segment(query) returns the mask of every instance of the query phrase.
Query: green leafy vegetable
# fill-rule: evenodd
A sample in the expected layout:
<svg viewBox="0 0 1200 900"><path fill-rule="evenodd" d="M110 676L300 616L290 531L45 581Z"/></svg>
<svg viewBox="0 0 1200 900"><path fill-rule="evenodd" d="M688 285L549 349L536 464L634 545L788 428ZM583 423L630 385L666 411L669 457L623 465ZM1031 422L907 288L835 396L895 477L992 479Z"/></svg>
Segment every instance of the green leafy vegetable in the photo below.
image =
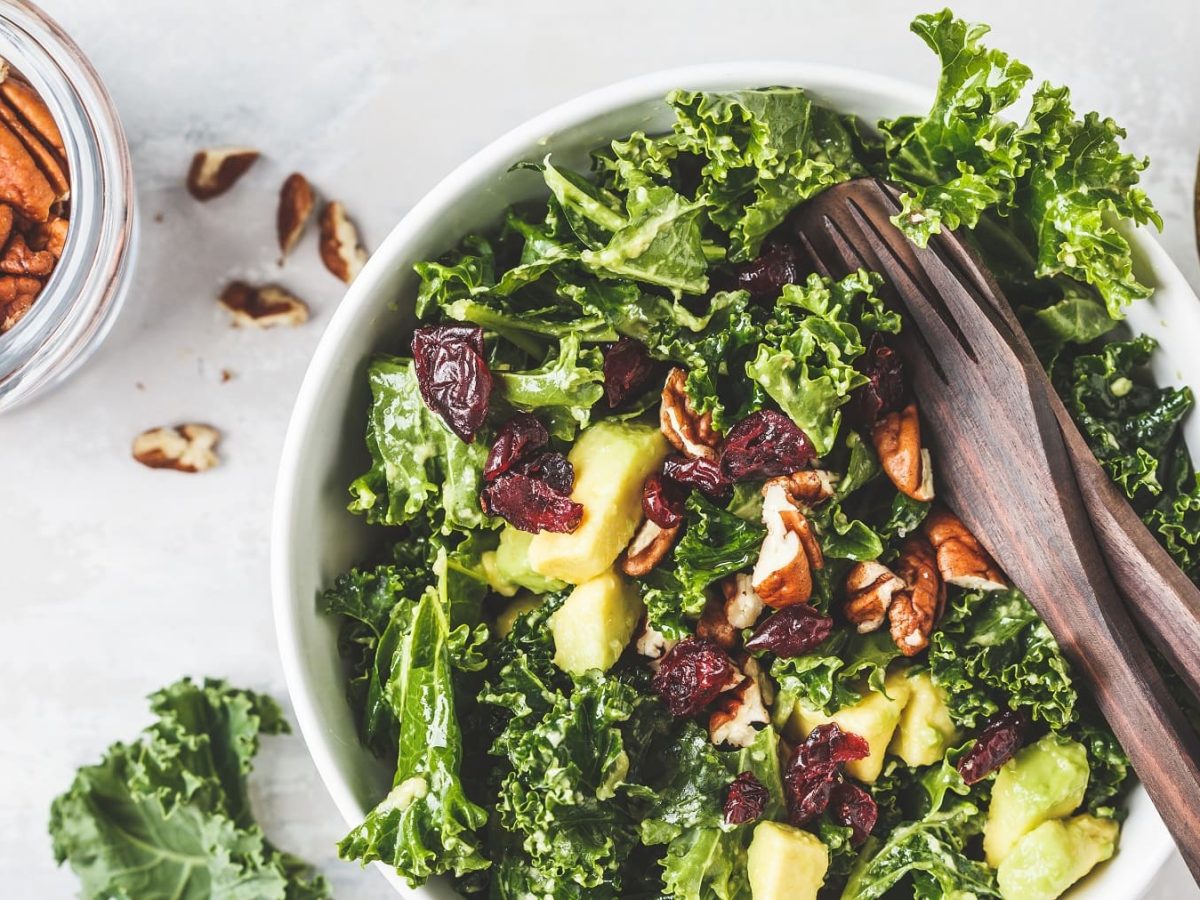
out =
<svg viewBox="0 0 1200 900"><path fill-rule="evenodd" d="M889 633L885 630L863 635L853 634L844 629L839 629L810 653L795 657L776 659L771 667L771 674L779 684L779 697L776 704L776 716L789 716L795 703L799 702L811 709L831 713L862 698L864 683L872 690L883 692L887 666L900 655Z"/></svg>
<svg viewBox="0 0 1200 900"><path fill-rule="evenodd" d="M246 782L262 734L282 734L289 730L280 708L271 698L209 679L197 685L186 678L150 696L151 708L158 719L131 744L112 744L99 764L81 767L70 789L53 801L49 826L57 862L71 864L86 898L135 897L168 897L201 900L215 896L239 900L315 900L331 896L323 879L312 876L304 862L273 847L252 818Z"/></svg>

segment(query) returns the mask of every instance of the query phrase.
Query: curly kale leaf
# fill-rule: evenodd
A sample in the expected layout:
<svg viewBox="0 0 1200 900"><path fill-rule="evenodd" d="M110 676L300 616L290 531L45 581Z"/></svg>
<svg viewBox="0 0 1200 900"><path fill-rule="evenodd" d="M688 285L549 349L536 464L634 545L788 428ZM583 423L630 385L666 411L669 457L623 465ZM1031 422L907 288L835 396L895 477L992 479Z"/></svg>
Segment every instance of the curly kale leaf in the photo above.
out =
<svg viewBox="0 0 1200 900"><path fill-rule="evenodd" d="M312 876L304 862L273 847L253 819L246 782L262 734L273 735L289 731L280 708L271 698L209 679L197 685L186 678L152 695L150 705L158 720L130 744L114 743L98 764L81 767L70 789L52 802L50 828L56 861L69 864L81 881L83 897L175 897L193 900L219 896L237 900L318 900L331 896L323 879Z"/></svg>

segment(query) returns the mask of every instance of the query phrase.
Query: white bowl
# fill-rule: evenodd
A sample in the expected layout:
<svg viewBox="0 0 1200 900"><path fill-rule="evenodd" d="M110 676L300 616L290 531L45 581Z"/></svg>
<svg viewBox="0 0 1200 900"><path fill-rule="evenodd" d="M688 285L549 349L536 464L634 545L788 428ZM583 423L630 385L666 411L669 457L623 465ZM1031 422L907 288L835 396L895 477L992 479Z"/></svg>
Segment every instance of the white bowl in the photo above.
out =
<svg viewBox="0 0 1200 900"><path fill-rule="evenodd" d="M336 646L337 623L317 611L318 593L381 539L346 511L348 483L369 465L363 439L369 398L365 377L367 359L375 351L405 351L417 284L412 263L442 254L467 233L494 224L509 204L544 192L540 178L507 172L514 163L542 158L549 150L563 163L584 167L588 150L635 130L668 130L673 116L661 99L673 88L724 90L770 85L801 85L824 104L868 120L927 110L932 93L888 78L847 69L791 63L760 63L693 66L639 77L580 97L544 113L496 140L446 177L397 225L350 288L322 338L300 390L284 446L276 492L272 539L272 585L275 617L284 669L299 725L317 767L348 828L358 824L389 788L390 772L358 744ZM1141 275L1158 287L1153 300L1130 310L1130 323L1162 341L1156 374L1162 381L1200 385L1200 359L1192 345L1200 330L1200 302L1162 249L1145 233L1134 235ZM1141 895L1174 846L1143 788L1132 795L1117 856L1072 894L1072 898L1133 898ZM389 868L379 868L402 895L425 898L456 896L444 882L410 890ZM1200 417L1193 416L1188 431L1192 446L1200 445Z"/></svg>

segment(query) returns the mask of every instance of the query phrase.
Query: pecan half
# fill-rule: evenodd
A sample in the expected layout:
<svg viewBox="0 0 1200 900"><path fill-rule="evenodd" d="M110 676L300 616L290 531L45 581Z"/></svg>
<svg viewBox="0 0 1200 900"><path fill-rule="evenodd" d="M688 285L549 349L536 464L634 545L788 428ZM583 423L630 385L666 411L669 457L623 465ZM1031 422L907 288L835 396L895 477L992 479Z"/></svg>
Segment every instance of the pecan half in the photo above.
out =
<svg viewBox="0 0 1200 900"><path fill-rule="evenodd" d="M856 626L859 633L875 632L884 622L895 594L906 587L905 583L887 567L875 561L863 561L855 564L846 576L845 585L846 599L844 610L847 619Z"/></svg>
<svg viewBox="0 0 1200 900"><path fill-rule="evenodd" d="M902 410L891 412L878 421L873 429L872 438L883 469L898 490L917 501L928 501L934 498L932 467L928 451L921 446L920 423L916 404L910 404Z"/></svg>
<svg viewBox="0 0 1200 900"><path fill-rule="evenodd" d="M65 158L59 155L42 136L28 126L11 106L0 101L0 120L24 145L48 181L55 193L58 200L66 200L70 193Z"/></svg>
<svg viewBox="0 0 1200 900"><path fill-rule="evenodd" d="M748 747L752 744L760 731L769 725L770 716L766 706L762 682L765 678L755 659L748 656L740 665L742 678L735 688L721 694L715 702L714 709L709 718L708 726L711 743L718 746Z"/></svg>
<svg viewBox="0 0 1200 900"><path fill-rule="evenodd" d="M232 314L234 325L246 325L265 328L280 324L297 325L307 322L309 315L308 305L282 288L272 285L256 287L240 281L235 281L228 284L218 299L218 303Z"/></svg>
<svg viewBox="0 0 1200 900"><path fill-rule="evenodd" d="M812 528L790 492L789 480L786 476L772 479L764 483L762 519L768 530L751 576L753 588L766 605L778 608L809 601L813 590L812 570L823 568L823 555Z"/></svg>
<svg viewBox="0 0 1200 900"><path fill-rule="evenodd" d="M677 367L671 369L664 383L660 413L660 425L662 432L675 448L690 458L700 458L715 459L720 437L713 427L711 413L698 414L692 405L686 391L686 371Z"/></svg>
<svg viewBox="0 0 1200 900"><path fill-rule="evenodd" d="M36 222L46 222L50 217L51 206L58 200L56 192L20 138L7 126L0 124L0 199L11 205L24 216Z"/></svg>
<svg viewBox="0 0 1200 900"><path fill-rule="evenodd" d="M29 247L24 236L18 233L12 236L0 257L0 273L11 275L25 275L43 278L50 275L57 261L55 255L47 250L35 251Z"/></svg>
<svg viewBox="0 0 1200 900"><path fill-rule="evenodd" d="M891 635L897 647L906 657L915 655L928 647L929 639L942 613L945 601L945 586L938 572L935 551L924 534L915 534L906 539L902 546L895 567L896 574L905 582L905 588L894 595L888 614Z"/></svg>
<svg viewBox="0 0 1200 900"><path fill-rule="evenodd" d="M1008 587L1007 579L993 559L955 514L940 506L930 511L923 523L922 528L935 550L938 569L943 581L949 584L971 589L986 590L1002 590Z"/></svg>
<svg viewBox="0 0 1200 900"><path fill-rule="evenodd" d="M219 432L210 426L198 424L185 424L174 427L164 427L148 430L137 436L133 443L132 454L137 461L150 468L165 468L187 473L198 473L212 468L219 463L215 450L220 437Z"/></svg>
<svg viewBox="0 0 1200 900"><path fill-rule="evenodd" d="M312 214L314 206L314 193L307 179L300 173L296 172L288 176L281 187L276 221L278 241L281 253L281 262L292 250L301 236Z"/></svg>
<svg viewBox="0 0 1200 900"><path fill-rule="evenodd" d="M641 577L647 574L669 553L680 533L682 525L664 528L646 517L621 557L621 571L631 577Z"/></svg>
<svg viewBox="0 0 1200 900"><path fill-rule="evenodd" d="M367 262L368 254L361 244L357 228L347 215L342 203L335 201L325 205L321 213L319 249L322 261L329 271L344 282L351 283Z"/></svg>
<svg viewBox="0 0 1200 900"><path fill-rule="evenodd" d="M4 333L17 325L30 309L42 287L42 282L38 279L26 276L8 275L0 275L0 333Z"/></svg>
<svg viewBox="0 0 1200 900"><path fill-rule="evenodd" d="M0 84L0 95L17 114L63 161L66 157L65 146L59 129L49 109L38 93L27 83L19 78L7 77Z"/></svg>
<svg viewBox="0 0 1200 900"><path fill-rule="evenodd" d="M194 198L201 201L207 201L225 193L243 176L260 156L259 151L246 147L225 147L201 150L194 155L186 180L187 189Z"/></svg>

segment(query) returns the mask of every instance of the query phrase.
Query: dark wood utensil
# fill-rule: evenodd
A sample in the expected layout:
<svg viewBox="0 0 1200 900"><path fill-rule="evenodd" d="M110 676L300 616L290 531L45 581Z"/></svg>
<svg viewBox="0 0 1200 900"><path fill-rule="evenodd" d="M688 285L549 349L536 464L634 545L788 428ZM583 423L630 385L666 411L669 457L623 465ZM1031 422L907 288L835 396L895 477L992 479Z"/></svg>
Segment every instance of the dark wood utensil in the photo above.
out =
<svg viewBox="0 0 1200 900"><path fill-rule="evenodd" d="M1059 421L1046 374L983 266L952 232L935 236L926 249L915 247L889 220L899 209L893 189L878 180L860 179L828 190L803 207L795 219L796 231L818 268L833 276L862 267L883 274L908 317L902 349L911 370L926 426L922 431L936 458L939 493L1027 594L1089 687L1165 821L1194 876L1200 882L1200 742L1170 696L1110 576L1110 570L1124 574L1157 572L1155 586L1164 591L1178 582L1143 554L1145 562L1106 560L1096 534L1115 534L1124 554L1141 549L1115 512L1113 528L1093 528L1085 495L1109 509L1112 499L1085 475L1077 480L1066 433L1074 428L1063 409ZM1139 622L1158 614L1177 617L1158 630L1165 633L1188 611L1177 595L1159 595L1138 613ZM1199 658L1178 648L1185 670L1195 676Z"/></svg>

